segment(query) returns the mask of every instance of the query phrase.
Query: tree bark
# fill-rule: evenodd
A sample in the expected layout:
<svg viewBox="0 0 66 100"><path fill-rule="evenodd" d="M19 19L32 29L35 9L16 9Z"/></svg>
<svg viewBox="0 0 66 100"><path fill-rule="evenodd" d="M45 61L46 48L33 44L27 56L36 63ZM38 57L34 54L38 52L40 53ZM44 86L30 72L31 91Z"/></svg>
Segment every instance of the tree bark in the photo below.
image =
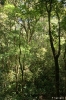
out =
<svg viewBox="0 0 66 100"><path fill-rule="evenodd" d="M59 97L59 65L58 61L58 57L57 55L54 59L55 63L55 80L56 84L55 82L56 92L56 96Z"/></svg>
<svg viewBox="0 0 66 100"><path fill-rule="evenodd" d="M65 85L64 94L64 98L65 98L66 94L66 39L65 42L65 47L64 56L63 60L64 58L64 62L65 72ZM64 99L64 100L65 100L65 99Z"/></svg>

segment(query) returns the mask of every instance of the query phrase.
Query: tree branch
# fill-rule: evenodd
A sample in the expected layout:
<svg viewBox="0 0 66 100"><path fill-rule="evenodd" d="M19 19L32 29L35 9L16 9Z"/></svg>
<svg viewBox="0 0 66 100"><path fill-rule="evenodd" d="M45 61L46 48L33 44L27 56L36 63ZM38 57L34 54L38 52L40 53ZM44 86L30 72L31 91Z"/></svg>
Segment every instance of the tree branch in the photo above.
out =
<svg viewBox="0 0 66 100"><path fill-rule="evenodd" d="M53 55L55 59L55 50L52 37L51 28L51 21L50 23L51 14L52 4L52 0L50 0L49 5L50 6L48 10L47 1L46 2L46 8L48 15L48 19L49 31L50 43L53 54Z"/></svg>

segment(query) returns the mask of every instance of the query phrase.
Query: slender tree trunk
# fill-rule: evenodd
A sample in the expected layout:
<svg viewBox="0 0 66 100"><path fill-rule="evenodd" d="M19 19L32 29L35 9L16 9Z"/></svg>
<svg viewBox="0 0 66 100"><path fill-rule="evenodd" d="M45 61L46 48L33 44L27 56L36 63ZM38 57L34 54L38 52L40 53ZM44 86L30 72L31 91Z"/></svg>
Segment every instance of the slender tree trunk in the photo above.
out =
<svg viewBox="0 0 66 100"><path fill-rule="evenodd" d="M55 78L56 84L55 82L56 92L56 96L59 97L59 67L58 58L57 55L54 59L55 63Z"/></svg>
<svg viewBox="0 0 66 100"><path fill-rule="evenodd" d="M24 85L23 86L24 83L24 73L23 62L21 63L19 60L21 72L21 91L23 95L23 91Z"/></svg>
<svg viewBox="0 0 66 100"><path fill-rule="evenodd" d="M18 94L18 66L16 64L15 68L16 66L16 94Z"/></svg>
<svg viewBox="0 0 66 100"><path fill-rule="evenodd" d="M24 74L23 61L21 59L22 52L21 49L21 31L22 29L20 27L19 39L19 63L21 71L21 79L22 77L21 82L21 87L22 85L21 89L22 95L24 94L23 92L23 88L24 86L23 85L24 81L23 83L24 79Z"/></svg>
<svg viewBox="0 0 66 100"><path fill-rule="evenodd" d="M50 5L50 10L48 10L47 4L46 6L48 15L48 19L49 33L50 43L53 55L55 64L55 77L56 85L55 83L56 92L56 96L59 97L59 65L58 60L60 53L60 31L59 32L59 47L57 55L56 52L53 42L53 39L51 29L51 11L52 7L51 6L52 0L51 0ZM59 100L59 98L57 99ZM60 27L59 29L60 30Z"/></svg>
<svg viewBox="0 0 66 100"><path fill-rule="evenodd" d="M65 73L65 84L64 95L64 100L65 100L66 92L66 39L65 42L65 46L64 57L64 61Z"/></svg>

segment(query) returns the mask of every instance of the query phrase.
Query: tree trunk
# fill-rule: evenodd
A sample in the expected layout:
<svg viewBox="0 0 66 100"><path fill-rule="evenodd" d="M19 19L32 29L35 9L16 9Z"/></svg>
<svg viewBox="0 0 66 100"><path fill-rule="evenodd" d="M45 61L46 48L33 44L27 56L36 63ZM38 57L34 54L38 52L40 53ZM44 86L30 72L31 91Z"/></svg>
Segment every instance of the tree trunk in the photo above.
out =
<svg viewBox="0 0 66 100"><path fill-rule="evenodd" d="M64 61L65 73L65 83L64 94L64 98L66 96L66 39L65 41L65 46L64 57ZM64 100L65 100L66 99L64 99Z"/></svg>
<svg viewBox="0 0 66 100"><path fill-rule="evenodd" d="M51 49L52 49L53 57L54 57L54 63L55 63L55 81L56 81L55 88L56 88L56 96L59 97L59 63L58 63L58 59L60 54L60 37L59 37L59 50L58 50L58 53L56 54L56 51L53 43L52 31L51 31L51 19L50 18L51 18L51 4L50 4L50 10L49 11L47 10L48 13L49 37L50 38L50 45L51 45ZM60 99L58 98L58 100ZM47 8L48 9L48 8ZM60 35L59 35L60 36Z"/></svg>
<svg viewBox="0 0 66 100"><path fill-rule="evenodd" d="M22 80L21 79L22 83L21 84L22 88L22 92L23 94L24 82L24 71L23 66L22 64L21 68Z"/></svg>
<svg viewBox="0 0 66 100"><path fill-rule="evenodd" d="M16 64L15 68L16 66L16 94L18 94L18 66Z"/></svg>
<svg viewBox="0 0 66 100"><path fill-rule="evenodd" d="M54 59L55 63L55 78L56 84L55 82L56 92L56 96L59 97L59 65L58 61L58 57L57 55ZM58 98L58 100L59 100L59 99Z"/></svg>

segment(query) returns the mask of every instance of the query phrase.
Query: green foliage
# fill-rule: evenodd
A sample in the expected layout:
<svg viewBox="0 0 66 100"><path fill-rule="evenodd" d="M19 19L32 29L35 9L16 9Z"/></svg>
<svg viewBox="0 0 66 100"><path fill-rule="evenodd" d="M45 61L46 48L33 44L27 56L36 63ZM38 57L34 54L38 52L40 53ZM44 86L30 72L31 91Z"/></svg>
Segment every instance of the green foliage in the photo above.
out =
<svg viewBox="0 0 66 100"><path fill-rule="evenodd" d="M39 97L39 95L43 94L46 97L52 97L54 94L55 96L55 69L53 57L52 52L50 46L48 32L48 25L47 14L46 10L45 3L41 2L41 6L40 3L38 0L29 1L31 0L15 1L17 2L7 0L6 3L7 1L9 2L5 4L4 7L1 7L0 14L0 99L3 100L22 100L20 99L27 100L32 100ZM57 0L56 2L54 1L53 3L54 7L51 14L52 14L51 18L52 20L51 24L52 30L52 36L55 49L56 48L58 48L58 33L57 35L58 29L58 24L57 19L54 8L56 7L55 4L57 4ZM60 86L60 93L62 94L64 90L64 75L66 75L61 72L64 72L64 61L61 59L63 59L64 47L64 34L63 36L61 35L62 36L61 39L62 43L61 44L61 54L59 59L60 71L60 81L61 79ZM64 13L63 16L61 18L61 25L62 29L60 33L65 32L65 25L66 27L65 21L66 17L65 19ZM59 7L58 13L59 11L59 15L61 14L60 9ZM22 22L20 23L19 24L19 19Z"/></svg>

